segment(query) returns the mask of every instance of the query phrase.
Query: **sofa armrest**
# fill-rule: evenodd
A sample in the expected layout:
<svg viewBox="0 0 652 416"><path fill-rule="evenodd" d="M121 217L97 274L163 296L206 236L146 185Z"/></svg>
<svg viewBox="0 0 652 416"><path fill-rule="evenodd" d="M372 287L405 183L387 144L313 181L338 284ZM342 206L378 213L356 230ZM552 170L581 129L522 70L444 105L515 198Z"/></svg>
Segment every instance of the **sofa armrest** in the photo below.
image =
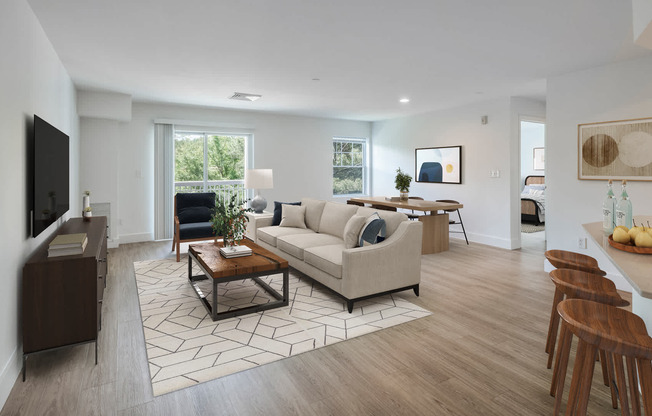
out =
<svg viewBox="0 0 652 416"><path fill-rule="evenodd" d="M246 233L245 233L248 238L257 243L257 229L264 227L271 226L273 221L273 214L269 213L257 214L249 212L246 214L248 218Z"/></svg>
<svg viewBox="0 0 652 416"><path fill-rule="evenodd" d="M415 285L420 284L423 223L416 221L404 221L388 239L380 243L374 245L343 250L342 263L342 295L350 299Z"/></svg>

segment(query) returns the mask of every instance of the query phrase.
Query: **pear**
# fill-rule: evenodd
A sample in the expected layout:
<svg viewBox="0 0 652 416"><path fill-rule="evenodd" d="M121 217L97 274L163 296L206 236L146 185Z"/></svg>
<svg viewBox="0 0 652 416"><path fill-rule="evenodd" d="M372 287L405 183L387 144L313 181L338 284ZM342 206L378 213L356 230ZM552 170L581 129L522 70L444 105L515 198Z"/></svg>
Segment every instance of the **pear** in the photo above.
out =
<svg viewBox="0 0 652 416"><path fill-rule="evenodd" d="M636 226L629 229L629 234L631 241L635 241L636 237L640 232L644 232L647 231L645 227L640 226Z"/></svg>
<svg viewBox="0 0 652 416"><path fill-rule="evenodd" d="M616 226L615 229L621 229L625 231L626 232L630 231L629 230L626 226L620 225L621 226Z"/></svg>
<svg viewBox="0 0 652 416"><path fill-rule="evenodd" d="M635 241L635 245L638 247L644 247L648 248L652 247L652 235L646 232L642 232L636 237Z"/></svg>
<svg viewBox="0 0 652 416"><path fill-rule="evenodd" d="M648 228L648 230L646 232L652 236L652 228Z"/></svg>
<svg viewBox="0 0 652 416"><path fill-rule="evenodd" d="M630 236L626 227L620 228L623 226L619 226L614 229L613 236L612 235L613 240L619 243L626 244L630 242Z"/></svg>

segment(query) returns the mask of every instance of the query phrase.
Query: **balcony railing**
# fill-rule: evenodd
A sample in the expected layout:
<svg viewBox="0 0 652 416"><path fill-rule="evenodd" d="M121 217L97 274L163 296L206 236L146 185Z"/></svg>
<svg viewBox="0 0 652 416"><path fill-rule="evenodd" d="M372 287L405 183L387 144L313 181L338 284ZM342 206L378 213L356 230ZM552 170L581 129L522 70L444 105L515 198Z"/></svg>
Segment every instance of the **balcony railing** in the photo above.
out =
<svg viewBox="0 0 652 416"><path fill-rule="evenodd" d="M230 198L233 193L237 193L240 205L246 201L246 191L244 187L244 180L223 180L221 181L210 181L206 182L206 189L203 181L192 181L174 182L175 192L176 193L215 192L217 196L220 196L225 199Z"/></svg>

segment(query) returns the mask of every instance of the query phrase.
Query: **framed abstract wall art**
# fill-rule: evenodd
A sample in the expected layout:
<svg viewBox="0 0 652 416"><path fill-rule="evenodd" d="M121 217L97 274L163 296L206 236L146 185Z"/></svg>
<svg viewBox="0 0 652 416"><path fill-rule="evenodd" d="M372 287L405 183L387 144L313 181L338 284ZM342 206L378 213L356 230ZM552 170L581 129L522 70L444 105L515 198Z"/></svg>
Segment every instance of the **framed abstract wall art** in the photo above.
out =
<svg viewBox="0 0 652 416"><path fill-rule="evenodd" d="M462 146L447 146L445 147L419 148L415 149L415 174L416 182L462 184Z"/></svg>
<svg viewBox="0 0 652 416"><path fill-rule="evenodd" d="M652 181L652 118L636 119L583 124L578 124L578 178L590 180L623 179L645 181Z"/></svg>

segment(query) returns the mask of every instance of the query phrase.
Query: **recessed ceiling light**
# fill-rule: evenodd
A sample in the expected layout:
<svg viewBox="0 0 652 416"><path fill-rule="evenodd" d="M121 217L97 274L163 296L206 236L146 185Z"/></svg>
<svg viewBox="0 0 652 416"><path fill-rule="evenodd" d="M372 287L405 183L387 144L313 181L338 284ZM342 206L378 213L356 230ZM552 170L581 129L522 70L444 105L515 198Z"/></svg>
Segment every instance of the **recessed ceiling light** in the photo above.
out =
<svg viewBox="0 0 652 416"><path fill-rule="evenodd" d="M320 81L320 78L312 78L312 81Z"/></svg>
<svg viewBox="0 0 652 416"><path fill-rule="evenodd" d="M401 103L406 103L410 102L410 99L408 98L402 98L398 101Z"/></svg>
<svg viewBox="0 0 652 416"><path fill-rule="evenodd" d="M257 94L243 93L235 92L232 96L228 98L235 100L250 101L252 102L257 100L261 98L262 96Z"/></svg>

